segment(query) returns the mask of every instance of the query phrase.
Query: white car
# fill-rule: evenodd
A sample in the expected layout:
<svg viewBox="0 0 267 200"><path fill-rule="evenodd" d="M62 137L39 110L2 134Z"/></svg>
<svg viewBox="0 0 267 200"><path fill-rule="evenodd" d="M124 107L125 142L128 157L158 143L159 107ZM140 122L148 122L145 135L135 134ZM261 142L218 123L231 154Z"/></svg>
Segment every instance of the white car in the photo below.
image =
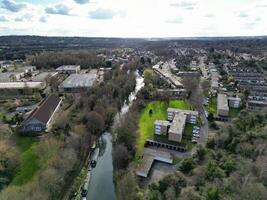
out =
<svg viewBox="0 0 267 200"><path fill-rule="evenodd" d="M193 130L193 134L197 134L201 131L195 129Z"/></svg>
<svg viewBox="0 0 267 200"><path fill-rule="evenodd" d="M196 138L192 138L192 143L197 143L197 139Z"/></svg>
<svg viewBox="0 0 267 200"><path fill-rule="evenodd" d="M200 138L200 135L198 134L193 134L194 137Z"/></svg>
<svg viewBox="0 0 267 200"><path fill-rule="evenodd" d="M194 126L193 129L198 130L200 130L200 127L196 126Z"/></svg>

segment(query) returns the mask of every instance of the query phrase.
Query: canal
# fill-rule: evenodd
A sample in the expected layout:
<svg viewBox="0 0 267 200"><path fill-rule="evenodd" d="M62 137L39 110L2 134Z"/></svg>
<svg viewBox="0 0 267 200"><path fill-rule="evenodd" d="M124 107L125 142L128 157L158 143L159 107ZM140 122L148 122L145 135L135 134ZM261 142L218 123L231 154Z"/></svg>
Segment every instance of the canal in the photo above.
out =
<svg viewBox="0 0 267 200"><path fill-rule="evenodd" d="M100 152L98 160L96 167L92 171L92 172L87 195L87 200L115 200L116 198L115 191L115 187L113 181L113 174L112 151L112 136L110 132L106 132L102 135L100 144ZM123 117L128 111L133 102L136 98L136 95L140 89L144 86L144 80L142 76L136 71L136 86L135 91L131 93L128 99L124 104L119 113L115 116L113 127L115 127L120 122Z"/></svg>

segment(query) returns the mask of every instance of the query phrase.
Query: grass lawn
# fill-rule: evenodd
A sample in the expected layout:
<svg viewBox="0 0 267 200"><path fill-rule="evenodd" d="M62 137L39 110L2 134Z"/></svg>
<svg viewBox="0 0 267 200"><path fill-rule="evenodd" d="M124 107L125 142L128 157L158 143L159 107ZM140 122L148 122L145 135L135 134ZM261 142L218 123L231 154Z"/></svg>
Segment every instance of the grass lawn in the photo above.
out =
<svg viewBox="0 0 267 200"><path fill-rule="evenodd" d="M21 152L21 163L20 170L11 183L11 185L15 185L19 186L24 184L31 180L35 174L39 169L40 168L39 157L36 152L36 148L38 143L36 139L31 137L20 137L18 136L17 140L17 144L19 149Z"/></svg>
<svg viewBox="0 0 267 200"><path fill-rule="evenodd" d="M229 111L229 115L232 119L233 118L237 117L241 109L235 108L230 108Z"/></svg>
<svg viewBox="0 0 267 200"><path fill-rule="evenodd" d="M155 120L166 120L167 118L167 112L166 112L168 107L183 109L191 109L191 108L190 104L186 101L182 100L175 100L171 101L156 101L149 103L146 107L142 112L139 119L139 131L138 129L139 134L137 140L137 144L136 149L137 147L136 154L136 159L138 159L142 154L144 147L145 142L147 138L149 138L153 139L154 137L154 124ZM150 114L149 114L150 109L154 113Z"/></svg>
<svg viewBox="0 0 267 200"><path fill-rule="evenodd" d="M211 98L208 105L208 111L209 113L216 114L217 112L217 98Z"/></svg>

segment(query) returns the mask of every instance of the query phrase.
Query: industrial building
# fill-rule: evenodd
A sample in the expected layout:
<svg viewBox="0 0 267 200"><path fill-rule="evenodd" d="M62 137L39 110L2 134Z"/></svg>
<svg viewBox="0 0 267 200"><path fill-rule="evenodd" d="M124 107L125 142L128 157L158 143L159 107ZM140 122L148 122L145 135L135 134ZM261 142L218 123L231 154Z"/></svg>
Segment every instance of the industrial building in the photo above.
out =
<svg viewBox="0 0 267 200"><path fill-rule="evenodd" d="M229 114L229 109L227 95L225 94L218 94L217 101L217 114L220 116L227 117Z"/></svg>
<svg viewBox="0 0 267 200"><path fill-rule="evenodd" d="M53 117L55 113L58 109L60 106L62 99L54 95L50 95L50 96L43 100L40 104L29 116L23 123L22 126L22 132L29 133L36 133L44 131L49 128L50 125Z"/></svg>
<svg viewBox="0 0 267 200"><path fill-rule="evenodd" d="M23 76L24 78L25 73L23 72L6 72L4 73L0 73L0 82L6 82L15 81L19 81Z"/></svg>
<svg viewBox="0 0 267 200"><path fill-rule="evenodd" d="M65 79L59 87L59 92L81 92L86 91L91 87L92 87L95 82L97 78L97 75L93 73L90 73L86 74L72 74L66 79Z"/></svg>
<svg viewBox="0 0 267 200"><path fill-rule="evenodd" d="M3 89L10 90L21 90L26 88L35 89L41 89L45 87L45 84L42 82L33 82L27 81L29 82L0 82L0 90L5 90Z"/></svg>
<svg viewBox="0 0 267 200"><path fill-rule="evenodd" d="M31 80L35 82L44 82L50 77L52 77L58 74L58 72L43 72L39 73L32 77Z"/></svg>
<svg viewBox="0 0 267 200"><path fill-rule="evenodd" d="M16 70L16 72L21 72L27 74L25 73L30 73L36 70L36 66L23 66L25 67L21 67Z"/></svg>
<svg viewBox="0 0 267 200"><path fill-rule="evenodd" d="M80 72L80 65L64 65L59 67L55 70L60 73L65 73L69 74L76 73Z"/></svg>

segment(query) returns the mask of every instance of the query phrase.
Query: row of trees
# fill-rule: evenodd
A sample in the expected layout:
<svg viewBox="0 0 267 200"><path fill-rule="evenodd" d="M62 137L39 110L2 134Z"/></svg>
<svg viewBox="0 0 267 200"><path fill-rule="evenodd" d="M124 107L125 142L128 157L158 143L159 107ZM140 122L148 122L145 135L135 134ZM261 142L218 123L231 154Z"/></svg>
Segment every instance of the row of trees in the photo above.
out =
<svg viewBox="0 0 267 200"><path fill-rule="evenodd" d="M90 68L94 68L105 67L107 64L103 58L97 56L95 51L89 50L79 50L75 51L71 50L66 50L64 51L51 52L47 51L43 52L37 55L32 56L28 56L27 59L30 64L35 66L39 69L54 69L62 65L81 65L81 68L86 69Z"/></svg>

